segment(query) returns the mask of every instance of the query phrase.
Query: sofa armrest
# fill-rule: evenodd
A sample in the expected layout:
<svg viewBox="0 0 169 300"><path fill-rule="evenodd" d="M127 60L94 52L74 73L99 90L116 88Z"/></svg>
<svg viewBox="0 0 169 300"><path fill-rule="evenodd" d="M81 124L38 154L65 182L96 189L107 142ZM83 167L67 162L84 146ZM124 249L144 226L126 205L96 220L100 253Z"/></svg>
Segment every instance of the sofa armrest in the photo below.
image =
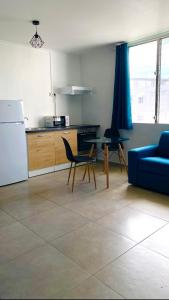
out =
<svg viewBox="0 0 169 300"><path fill-rule="evenodd" d="M158 145L150 145L146 146L129 150L128 153L128 179L129 183L136 184L137 182L137 175L138 163L139 159L144 157L151 156L155 156L158 148Z"/></svg>
<svg viewBox="0 0 169 300"><path fill-rule="evenodd" d="M155 155L158 148L158 145L149 145L147 146L141 147L132 149L128 151L129 156L136 157L136 158L140 158L149 156L153 156Z"/></svg>

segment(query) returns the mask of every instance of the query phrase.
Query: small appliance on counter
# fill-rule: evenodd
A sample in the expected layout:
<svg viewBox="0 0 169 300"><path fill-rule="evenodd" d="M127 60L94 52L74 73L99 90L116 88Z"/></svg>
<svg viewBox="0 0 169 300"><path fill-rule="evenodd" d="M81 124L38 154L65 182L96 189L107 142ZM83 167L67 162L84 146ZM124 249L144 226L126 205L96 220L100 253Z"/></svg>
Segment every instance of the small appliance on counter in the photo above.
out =
<svg viewBox="0 0 169 300"><path fill-rule="evenodd" d="M64 116L45 116L44 118L45 122L45 126L48 127L65 127L70 126L70 119L68 115Z"/></svg>

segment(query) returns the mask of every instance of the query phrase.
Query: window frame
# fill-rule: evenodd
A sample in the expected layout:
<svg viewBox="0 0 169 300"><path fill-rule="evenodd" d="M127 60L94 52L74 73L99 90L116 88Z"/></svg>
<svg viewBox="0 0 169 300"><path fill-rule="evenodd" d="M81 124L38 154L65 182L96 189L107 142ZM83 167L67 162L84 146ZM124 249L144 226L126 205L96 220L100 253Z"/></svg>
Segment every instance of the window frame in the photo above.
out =
<svg viewBox="0 0 169 300"><path fill-rule="evenodd" d="M155 75L156 79L155 80L156 84L155 89L155 104L154 102L155 108L154 123L150 123L153 124L165 124L163 123L159 123L160 111L160 100L161 76L161 66L162 42L163 39L169 38L169 35L165 36L164 36L157 38L151 39L139 42L134 44L134 43L130 45L129 43L129 48L137 46L144 44L147 44L152 42L155 41L157 42L157 49L156 64L156 68ZM136 123L141 124L140 122L133 122ZM147 123L142 123L142 124L146 124ZM167 124L169 123L164 123Z"/></svg>

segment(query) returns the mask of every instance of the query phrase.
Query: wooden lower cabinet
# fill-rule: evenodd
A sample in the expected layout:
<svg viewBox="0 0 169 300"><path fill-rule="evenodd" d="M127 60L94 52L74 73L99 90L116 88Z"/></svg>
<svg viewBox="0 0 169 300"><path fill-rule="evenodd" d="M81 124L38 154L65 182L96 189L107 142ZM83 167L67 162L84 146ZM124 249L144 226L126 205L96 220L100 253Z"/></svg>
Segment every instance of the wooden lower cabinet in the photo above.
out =
<svg viewBox="0 0 169 300"><path fill-rule="evenodd" d="M77 130L67 130L69 131L64 130L66 131L56 132L55 133L55 148L56 158L55 156L56 165L58 164L67 163L68 161L66 157L65 147L64 146L62 138L63 137L67 139L70 145L74 155L77 155Z"/></svg>
<svg viewBox="0 0 169 300"><path fill-rule="evenodd" d="M64 145L61 137L65 137L69 142L71 146L72 150L75 155L77 154L77 130L64 130L62 131L45 132L37 133L28 133L27 135L28 153L28 161L29 171L33 171L35 170L47 168L57 165L67 163L68 161L66 157Z"/></svg>

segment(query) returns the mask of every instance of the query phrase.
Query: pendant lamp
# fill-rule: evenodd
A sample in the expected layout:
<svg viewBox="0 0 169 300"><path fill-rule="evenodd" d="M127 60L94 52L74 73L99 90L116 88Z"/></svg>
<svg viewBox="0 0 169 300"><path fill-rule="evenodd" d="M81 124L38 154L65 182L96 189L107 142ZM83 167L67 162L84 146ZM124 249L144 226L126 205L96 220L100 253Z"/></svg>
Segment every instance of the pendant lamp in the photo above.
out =
<svg viewBox="0 0 169 300"><path fill-rule="evenodd" d="M44 42L40 36L37 32L37 26L41 23L37 20L33 20L32 23L35 27L36 25L36 32L32 38L29 43L30 43L32 47L37 48L41 48L43 46Z"/></svg>

